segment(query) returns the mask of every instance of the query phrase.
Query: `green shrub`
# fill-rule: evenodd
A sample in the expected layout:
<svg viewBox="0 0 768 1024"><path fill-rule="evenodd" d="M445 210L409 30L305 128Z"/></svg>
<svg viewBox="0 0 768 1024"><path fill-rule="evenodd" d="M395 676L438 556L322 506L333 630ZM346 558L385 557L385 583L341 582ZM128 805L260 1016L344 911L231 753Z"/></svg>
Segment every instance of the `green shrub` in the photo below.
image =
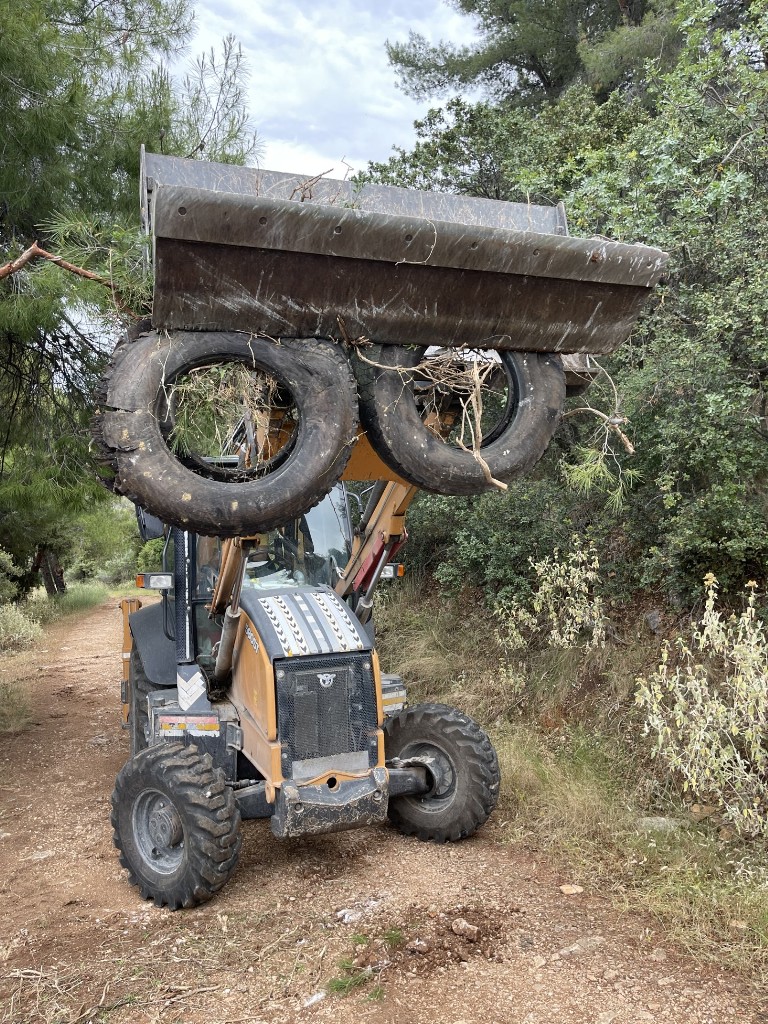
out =
<svg viewBox="0 0 768 1024"><path fill-rule="evenodd" d="M158 538L145 543L139 552L136 561L136 572L140 573L158 571L162 569L162 559L165 542L165 538Z"/></svg>
<svg viewBox="0 0 768 1024"><path fill-rule="evenodd" d="M13 604L0 605L0 650L22 649L30 646L40 639L42 632L41 626L17 605Z"/></svg>
<svg viewBox="0 0 768 1024"><path fill-rule="evenodd" d="M724 816L738 830L751 835L768 835L768 640L763 622L757 617L755 583L750 583L746 607L739 616L726 617L717 609L718 581L711 573L706 578L706 604L700 621L695 625L690 643L679 637L674 646L666 643L660 666L647 678L638 679L637 702L646 713L646 731L654 736L654 751L683 781L683 789L703 800L721 805Z"/></svg>
<svg viewBox="0 0 768 1024"><path fill-rule="evenodd" d="M602 598L594 592L600 582L598 554L593 546L584 547L576 534L571 541L571 550L563 555L556 549L553 555L530 563L535 575L535 590L527 603L515 597L500 597L493 610L498 622L497 638L503 649L509 653L535 646L547 646L568 649L580 644L585 650L592 650L605 644L605 620Z"/></svg>
<svg viewBox="0 0 768 1024"><path fill-rule="evenodd" d="M62 550L67 553L61 557L65 564L67 582L80 582L96 578L110 584L118 584L129 580L135 573L135 564L140 544L134 509L127 500L119 499L106 502L81 515L73 522Z"/></svg>
<svg viewBox="0 0 768 1024"><path fill-rule="evenodd" d="M130 549L110 558L96 574L97 579L101 582L110 585L118 585L133 580L136 573L136 553Z"/></svg>
<svg viewBox="0 0 768 1024"><path fill-rule="evenodd" d="M26 616L42 626L68 615L86 611L103 601L108 595L108 587L103 583L92 580L71 585L65 593L50 598L41 589L29 597L21 607Z"/></svg>
<svg viewBox="0 0 768 1024"><path fill-rule="evenodd" d="M1 547L0 549L0 604L13 600L17 593L17 580L21 575L21 571L15 563L11 555Z"/></svg>
<svg viewBox="0 0 768 1024"><path fill-rule="evenodd" d="M425 494L418 496L408 514L409 540L405 556L410 567L431 573L445 591L456 594L464 588L481 589L492 604L498 596L524 596L530 593L534 582L533 563L559 547L566 547L571 535L580 525L574 517L573 498L561 485L549 480L518 481L505 493L495 492L473 497L447 497Z"/></svg>

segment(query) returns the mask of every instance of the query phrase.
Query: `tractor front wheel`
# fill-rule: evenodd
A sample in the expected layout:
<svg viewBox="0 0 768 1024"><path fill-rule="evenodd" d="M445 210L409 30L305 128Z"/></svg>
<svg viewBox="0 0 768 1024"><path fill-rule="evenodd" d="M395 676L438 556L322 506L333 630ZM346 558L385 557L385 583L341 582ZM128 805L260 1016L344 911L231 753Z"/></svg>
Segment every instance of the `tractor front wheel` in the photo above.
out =
<svg viewBox="0 0 768 1024"><path fill-rule="evenodd" d="M197 905L211 899L223 886L236 868L240 849L240 815L231 789L225 785L223 771L213 768L210 755L200 755L195 746L161 743L141 751L127 762L117 777L112 799L112 821L115 846L120 850L120 863L129 871L129 881L138 887L142 897L173 910Z"/></svg>
<svg viewBox="0 0 768 1024"><path fill-rule="evenodd" d="M470 836L487 820L498 799L500 776L497 756L488 736L472 719L455 708L439 704L421 704L405 710L385 723L385 747L387 763L394 761L425 765L432 786L425 794L393 797L389 804L389 818L402 833L437 842L455 841Z"/></svg>

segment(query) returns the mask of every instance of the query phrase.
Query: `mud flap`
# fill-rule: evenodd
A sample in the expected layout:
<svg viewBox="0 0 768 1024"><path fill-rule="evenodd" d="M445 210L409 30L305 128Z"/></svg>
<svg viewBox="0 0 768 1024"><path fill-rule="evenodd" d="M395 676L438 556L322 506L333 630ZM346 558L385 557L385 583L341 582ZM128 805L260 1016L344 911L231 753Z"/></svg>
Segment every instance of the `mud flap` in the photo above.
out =
<svg viewBox="0 0 768 1024"><path fill-rule="evenodd" d="M275 811L271 818L272 833L279 838L294 838L300 836L335 832L385 822L388 809L388 776L385 767L374 768L363 778L342 780L332 789L325 783L318 785L299 785L289 781L283 782L275 800Z"/></svg>

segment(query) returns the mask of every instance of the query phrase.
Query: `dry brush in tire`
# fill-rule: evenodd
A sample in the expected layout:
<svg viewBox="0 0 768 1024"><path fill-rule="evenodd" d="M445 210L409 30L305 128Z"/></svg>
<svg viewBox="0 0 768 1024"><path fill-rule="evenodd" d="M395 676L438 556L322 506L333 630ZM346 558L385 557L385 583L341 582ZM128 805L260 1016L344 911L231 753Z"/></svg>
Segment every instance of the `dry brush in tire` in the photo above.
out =
<svg viewBox="0 0 768 1024"><path fill-rule="evenodd" d="M405 835L415 835L422 840L439 842L456 841L471 835L484 823L495 808L499 796L500 774L497 756L488 735L471 717L448 705L426 703L409 708L387 720L384 725L386 758L388 762L396 758L407 762L409 758L434 758L437 770L431 790L424 795L393 797L389 803L389 819Z"/></svg>
<svg viewBox="0 0 768 1024"><path fill-rule="evenodd" d="M118 345L102 388L102 403L94 419L93 430L102 459L114 472L113 489L141 505L164 522L210 536L236 536L275 528L305 513L326 495L342 474L357 435L358 418L355 380L345 352L339 345L320 339L273 339L232 332L186 332L162 333L150 331L127 338ZM299 418L291 444L269 473L255 478L226 480L218 470L207 473L203 461L188 465L171 448L161 422L168 409L168 393L176 381L195 369L237 362L273 378L289 394Z"/></svg>
<svg viewBox="0 0 768 1024"><path fill-rule="evenodd" d="M200 755L195 746L161 743L143 750L129 760L117 776L112 799L111 821L114 831L114 843L120 852L120 864L128 870L130 883L137 886L142 897L173 910L195 906L210 899L223 887L237 866L241 844L240 817L231 789L225 785L223 771L213 768L210 754Z"/></svg>
<svg viewBox="0 0 768 1024"><path fill-rule="evenodd" d="M472 452L448 443L425 423L414 392L412 372L425 357L425 349L380 345L366 350L366 359L356 360L361 419L371 443L387 466L410 483L431 492L449 495L471 495L494 489L485 468ZM565 379L560 359L556 355L505 351L498 354L514 401L509 403L505 418L479 447L479 452L492 478L508 483L530 471L542 456L558 425L565 398Z"/></svg>

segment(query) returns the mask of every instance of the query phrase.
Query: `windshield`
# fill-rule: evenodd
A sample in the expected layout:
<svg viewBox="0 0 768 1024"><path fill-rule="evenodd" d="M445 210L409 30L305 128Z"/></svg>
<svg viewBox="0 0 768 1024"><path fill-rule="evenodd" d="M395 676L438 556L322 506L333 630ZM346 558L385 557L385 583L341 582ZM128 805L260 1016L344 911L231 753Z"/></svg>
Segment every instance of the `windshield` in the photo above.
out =
<svg viewBox="0 0 768 1024"><path fill-rule="evenodd" d="M325 499L299 519L292 521L285 526L261 535L258 545L251 550L246 561L243 587L265 588L292 585L322 585L335 586L351 555L350 532L345 488L338 484Z"/></svg>

